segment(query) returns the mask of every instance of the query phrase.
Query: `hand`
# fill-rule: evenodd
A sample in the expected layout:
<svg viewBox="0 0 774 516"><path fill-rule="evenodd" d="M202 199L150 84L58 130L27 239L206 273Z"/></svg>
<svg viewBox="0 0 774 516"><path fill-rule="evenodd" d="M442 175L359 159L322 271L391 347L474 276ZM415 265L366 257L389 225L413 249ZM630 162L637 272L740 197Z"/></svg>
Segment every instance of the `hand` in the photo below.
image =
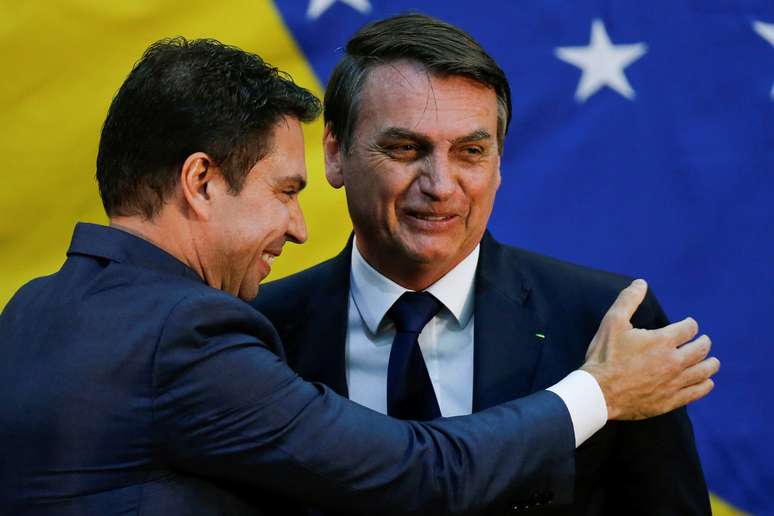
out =
<svg viewBox="0 0 774 516"><path fill-rule="evenodd" d="M711 348L709 336L703 335L692 341L698 331L698 323L690 317L657 330L634 329L630 320L645 297L648 285L642 280L636 280L623 290L604 317L586 355L586 361L581 368L594 376L602 389L607 405L609 419L638 420L662 414L706 396L715 385L710 377L718 371L721 363L714 357L706 358Z"/></svg>

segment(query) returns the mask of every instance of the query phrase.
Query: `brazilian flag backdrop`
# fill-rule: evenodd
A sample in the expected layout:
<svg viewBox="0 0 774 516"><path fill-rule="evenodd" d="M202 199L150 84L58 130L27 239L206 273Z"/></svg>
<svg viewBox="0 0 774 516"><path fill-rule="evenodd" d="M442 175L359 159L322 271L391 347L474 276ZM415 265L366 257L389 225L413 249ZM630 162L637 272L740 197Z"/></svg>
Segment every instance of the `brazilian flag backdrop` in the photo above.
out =
<svg viewBox="0 0 774 516"><path fill-rule="evenodd" d="M715 351L724 363L714 393L690 409L716 515L774 514L774 400L770 381L774 280L774 3L770 0L564 0L479 0L475 1L351 0L93 1L24 2L0 0L0 50L4 72L0 85L0 157L4 166L0 203L0 307L25 280L56 271L62 261L75 221L105 222L94 178L98 134L111 97L143 50L153 41L167 36L212 37L259 54L319 95L348 37L364 22L415 9L455 23L473 34L506 70L513 90L514 114L502 164L503 180L489 228L502 241L587 265L647 278L673 320L692 314L713 338ZM275 267L274 278L307 267L340 251L350 230L343 194L325 184L321 151L322 124L318 121L305 129L309 187L302 197L311 238L303 247L290 245Z"/></svg>

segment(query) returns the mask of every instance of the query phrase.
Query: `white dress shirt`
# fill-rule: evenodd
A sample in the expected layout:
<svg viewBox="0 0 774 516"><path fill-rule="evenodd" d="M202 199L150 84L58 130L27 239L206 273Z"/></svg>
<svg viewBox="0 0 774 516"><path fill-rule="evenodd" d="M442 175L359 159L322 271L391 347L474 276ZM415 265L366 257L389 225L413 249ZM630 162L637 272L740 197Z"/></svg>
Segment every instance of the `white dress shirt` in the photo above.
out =
<svg viewBox="0 0 774 516"><path fill-rule="evenodd" d="M443 305L441 311L429 321L420 334L418 340L438 402L441 414L446 417L470 414L472 410L473 389L474 331L474 284L480 249L477 247L453 269L426 290L437 298ZM407 290L381 274L368 264L359 252L355 240L352 247L350 290L346 344L346 373L350 399L379 412L387 413L387 374L391 347L395 334L394 324L384 316L398 298ZM606 404L600 388L593 376L583 371L575 371L547 390L556 393L565 403L572 419L577 447L607 422Z"/></svg>

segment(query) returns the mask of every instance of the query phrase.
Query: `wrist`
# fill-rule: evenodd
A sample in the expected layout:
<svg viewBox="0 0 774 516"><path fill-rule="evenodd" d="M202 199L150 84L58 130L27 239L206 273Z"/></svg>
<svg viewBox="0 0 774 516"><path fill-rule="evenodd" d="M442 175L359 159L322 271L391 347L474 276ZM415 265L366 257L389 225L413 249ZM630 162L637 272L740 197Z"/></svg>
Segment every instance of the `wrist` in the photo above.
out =
<svg viewBox="0 0 774 516"><path fill-rule="evenodd" d="M606 372L604 368L597 364L589 363L587 362L579 369L592 375L598 384L603 396L607 410L607 421L615 419L619 416L620 412L614 401L613 389L612 388L613 383Z"/></svg>

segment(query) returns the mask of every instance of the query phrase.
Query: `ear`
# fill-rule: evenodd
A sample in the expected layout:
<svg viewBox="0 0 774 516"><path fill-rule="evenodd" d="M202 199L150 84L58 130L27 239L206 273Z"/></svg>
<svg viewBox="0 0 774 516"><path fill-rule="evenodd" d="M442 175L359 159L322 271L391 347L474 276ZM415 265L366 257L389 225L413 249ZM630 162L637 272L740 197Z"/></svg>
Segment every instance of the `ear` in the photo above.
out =
<svg viewBox="0 0 774 516"><path fill-rule="evenodd" d="M204 220L209 220L213 203L213 195L217 195L222 188L225 181L217 165L206 153L196 152L188 157L182 165L180 173L180 185L185 202L194 214Z"/></svg>
<svg viewBox="0 0 774 516"><path fill-rule="evenodd" d="M501 157L499 154L497 157L496 178L496 186L495 190L498 191L501 184Z"/></svg>
<svg viewBox="0 0 774 516"><path fill-rule="evenodd" d="M333 135L330 124L327 124L324 131L323 144L324 155L325 157L326 177L330 185L336 188L341 188L344 184L344 180L342 168L342 148L335 136Z"/></svg>

